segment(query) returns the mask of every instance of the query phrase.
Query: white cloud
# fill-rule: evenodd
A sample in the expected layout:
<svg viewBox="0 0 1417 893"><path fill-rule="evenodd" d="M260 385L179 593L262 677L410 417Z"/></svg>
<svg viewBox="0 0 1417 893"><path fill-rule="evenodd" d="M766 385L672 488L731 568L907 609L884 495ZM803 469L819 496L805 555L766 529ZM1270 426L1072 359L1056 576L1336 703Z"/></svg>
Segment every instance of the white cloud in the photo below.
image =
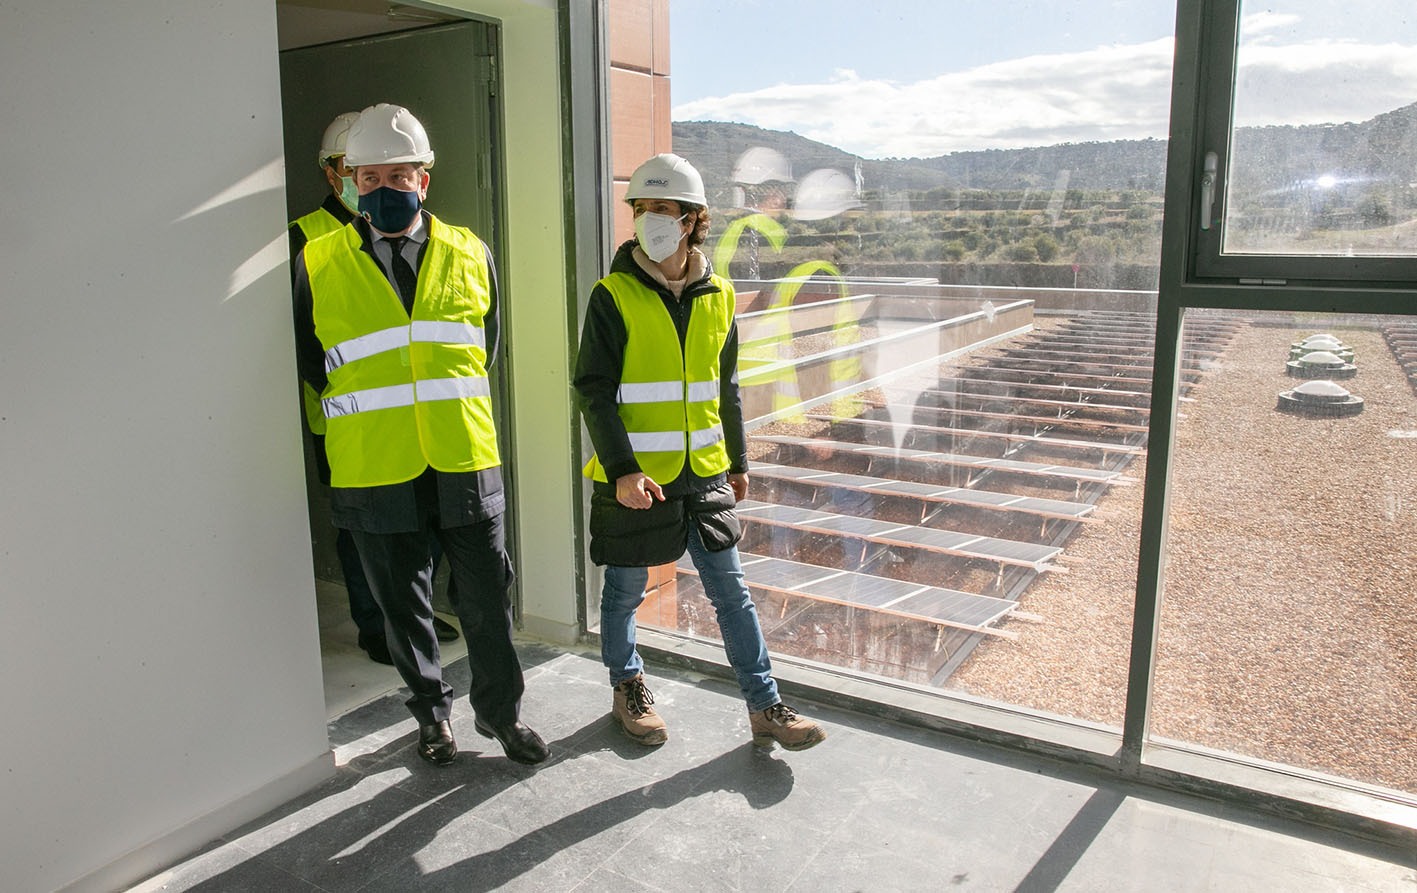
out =
<svg viewBox="0 0 1417 893"><path fill-rule="evenodd" d="M923 157L969 149L1004 148L1127 138L1166 137L1168 129L1173 42L1170 37L1136 44L1102 46L1081 52L1032 56L985 65L912 83L862 78L853 70L838 69L827 83L786 84L679 104L672 111L673 119L734 121L793 132L868 157ZM1241 123L1317 123L1361 119L1417 100L1417 47L1322 40L1281 46L1266 42L1247 43L1240 54L1241 87L1256 99L1242 107ZM1292 17L1260 13L1258 26L1265 31L1288 25Z"/></svg>
<svg viewBox="0 0 1417 893"><path fill-rule="evenodd" d="M1289 46L1245 45L1239 49L1235 121L1240 125L1344 123L1360 121L1417 101L1417 47L1394 44L1362 44L1354 41L1318 40Z"/></svg>
<svg viewBox="0 0 1417 893"><path fill-rule="evenodd" d="M1107 46L1079 53L1033 56L986 65L909 84L860 78L855 72L840 69L829 83L782 85L685 103L673 108L673 119L737 121L797 133L868 157L929 156L963 149L1002 148L1063 142L1165 135L1173 41L1168 38L1137 45Z"/></svg>
<svg viewBox="0 0 1417 893"><path fill-rule="evenodd" d="M1273 31L1293 25L1301 21L1301 16L1265 11L1246 16L1241 21L1241 31L1242 39L1265 32Z"/></svg>

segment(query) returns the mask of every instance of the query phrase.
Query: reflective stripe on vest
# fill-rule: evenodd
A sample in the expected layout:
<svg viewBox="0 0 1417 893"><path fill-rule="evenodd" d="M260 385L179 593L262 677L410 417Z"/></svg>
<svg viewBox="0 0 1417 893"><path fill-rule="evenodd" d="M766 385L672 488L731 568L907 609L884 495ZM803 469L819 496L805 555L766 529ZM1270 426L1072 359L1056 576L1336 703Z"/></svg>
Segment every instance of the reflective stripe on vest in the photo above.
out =
<svg viewBox="0 0 1417 893"><path fill-rule="evenodd" d="M696 451L723 442L724 436L721 424L717 424L709 428L691 431L689 435L690 439L690 449Z"/></svg>
<svg viewBox="0 0 1417 893"><path fill-rule="evenodd" d="M636 432L628 434L630 444L636 453L678 451L682 452L684 444L684 433L680 431L668 431L664 432Z"/></svg>
<svg viewBox="0 0 1417 893"><path fill-rule="evenodd" d="M661 486L677 478L686 465L701 478L727 471L729 464L719 412L719 357L732 322L734 303L732 284L716 276L711 279L718 291L694 297L683 352L665 348L679 341L676 328L659 294L626 273L614 273L600 281L615 301L627 332L621 383L617 391L618 411L641 470ZM602 482L608 479L596 456L585 467L584 474Z"/></svg>
<svg viewBox="0 0 1417 893"><path fill-rule="evenodd" d="M617 399L620 404L678 401L682 399L685 391L684 383L679 381L665 381L661 382L622 383L617 392ZM714 400L718 397L719 382L715 379L710 381L694 382L688 383L688 400L696 402Z"/></svg>
<svg viewBox="0 0 1417 893"><path fill-rule="evenodd" d="M375 486L412 480L429 467L448 472L467 472L499 465L487 370L483 318L491 307L490 281L483 245L465 229L449 227L432 217L410 316L376 261L364 250L358 229L352 226L308 244L306 251L316 333L324 350L329 382L321 403L327 422L326 450L330 463L333 487Z"/></svg>
<svg viewBox="0 0 1417 893"><path fill-rule="evenodd" d="M326 417L330 418L364 412L412 405L416 402L425 402L472 397L490 397L490 383L486 377L460 377L444 379L420 380L412 384L390 386L350 392L336 397L326 398L322 401Z"/></svg>
<svg viewBox="0 0 1417 893"><path fill-rule="evenodd" d="M649 452L670 452L683 453L685 432L681 431L656 431L654 432L627 432L631 446L636 453ZM687 432L691 451L714 445L724 439L721 424L709 428Z"/></svg>
<svg viewBox="0 0 1417 893"><path fill-rule="evenodd" d="M414 320L410 325L393 327L357 337L331 347L325 354L325 370L327 374L345 364L369 357L384 351L406 348L413 342L423 342L475 346L485 351L485 334L482 327L466 323L424 320Z"/></svg>

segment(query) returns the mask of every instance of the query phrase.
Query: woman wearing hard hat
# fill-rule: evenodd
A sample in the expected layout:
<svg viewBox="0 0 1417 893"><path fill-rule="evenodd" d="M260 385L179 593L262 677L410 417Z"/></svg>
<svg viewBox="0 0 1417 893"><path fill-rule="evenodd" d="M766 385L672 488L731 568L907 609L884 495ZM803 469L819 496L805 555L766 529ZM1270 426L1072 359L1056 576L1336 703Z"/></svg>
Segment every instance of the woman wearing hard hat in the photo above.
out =
<svg viewBox="0 0 1417 893"><path fill-rule="evenodd" d="M635 643L635 612L644 599L649 567L675 562L687 548L709 600L714 604L726 653L748 707L753 743L803 750L825 739L825 730L780 701L754 604L744 582L736 545L741 531L733 507L748 489L746 446L737 383L737 338L733 284L713 273L701 248L710 223L701 176L685 158L663 153L643 163L632 175L626 199L633 207L636 237L619 247L608 275L595 285L587 311L574 382L595 451L584 473L594 480L590 523L592 560L606 566L601 608L602 655L613 689L612 714L630 738L648 746L667 741L666 724L655 711Z"/></svg>

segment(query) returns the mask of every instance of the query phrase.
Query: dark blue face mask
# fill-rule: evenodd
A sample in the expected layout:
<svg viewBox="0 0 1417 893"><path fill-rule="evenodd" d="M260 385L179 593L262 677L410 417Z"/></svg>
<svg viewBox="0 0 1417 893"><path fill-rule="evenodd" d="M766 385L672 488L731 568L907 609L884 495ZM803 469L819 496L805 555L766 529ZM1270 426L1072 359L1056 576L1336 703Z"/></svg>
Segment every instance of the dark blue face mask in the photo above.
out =
<svg viewBox="0 0 1417 893"><path fill-rule="evenodd" d="M380 187L375 190L359 197L358 209L361 214L366 217L374 228L385 233L399 233L408 228L421 207L418 192L408 192L386 187Z"/></svg>

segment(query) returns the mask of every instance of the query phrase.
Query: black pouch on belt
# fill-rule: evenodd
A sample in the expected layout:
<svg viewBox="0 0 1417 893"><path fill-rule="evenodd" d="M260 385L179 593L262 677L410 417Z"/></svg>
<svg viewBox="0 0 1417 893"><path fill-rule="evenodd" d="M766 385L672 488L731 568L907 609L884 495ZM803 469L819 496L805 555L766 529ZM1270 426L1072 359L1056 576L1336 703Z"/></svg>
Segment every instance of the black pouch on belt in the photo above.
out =
<svg viewBox="0 0 1417 893"><path fill-rule="evenodd" d="M590 555L595 564L628 567L649 567L676 562L687 547L687 526L684 499L654 500L648 509L631 509L620 504L613 494L592 492L589 526L591 536Z"/></svg>
<svg viewBox="0 0 1417 893"><path fill-rule="evenodd" d="M706 549L712 552L719 552L734 546L742 537L741 523L734 509L736 502L731 485L725 481L712 489L689 495L686 500L686 509L690 522L694 524Z"/></svg>

